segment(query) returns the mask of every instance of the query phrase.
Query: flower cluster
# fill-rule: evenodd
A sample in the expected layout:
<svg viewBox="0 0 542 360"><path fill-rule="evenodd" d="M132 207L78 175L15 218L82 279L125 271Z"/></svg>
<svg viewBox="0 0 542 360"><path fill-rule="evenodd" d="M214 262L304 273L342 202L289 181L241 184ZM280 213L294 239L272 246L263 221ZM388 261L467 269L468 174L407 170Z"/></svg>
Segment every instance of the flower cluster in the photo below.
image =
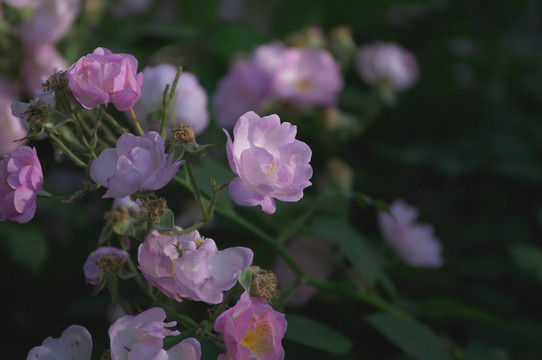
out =
<svg viewBox="0 0 542 360"><path fill-rule="evenodd" d="M53 74L29 103L11 102L11 113L28 125L29 131L20 131L10 114L0 119L1 152L6 155L0 162L0 221L28 222L35 215L37 195L69 204L102 187L106 189L103 198L113 198L112 205L103 217L105 221L95 249L88 256L82 267L86 282L93 286L92 296L107 287L113 304L119 312L108 330L110 345L100 358L116 360L201 359L201 343L195 338L178 339L182 328L202 339L212 340L226 348L219 360L269 359L282 360L285 356L282 343L287 327L286 315L272 308L274 298L281 305L301 305L316 293L316 288L307 286L299 278L328 289L336 286L326 280L332 271L331 260L334 250L326 240L320 236L297 237L292 235L301 230L311 232L306 222L319 205L315 203L302 220L289 223L277 240L241 218L220 194L227 188L233 202L245 206L260 206L263 213L272 214L278 210L275 201L296 202L302 199L313 175L311 146L297 139L298 128L295 122L282 122L278 115L258 116L271 101L279 100L283 105L307 109L311 107L334 108L343 83L339 61L323 47L319 31L315 28L305 35L310 46L289 47L277 42L256 47L249 60L236 61L229 75L219 83L214 99L216 119L223 127L222 166L228 164L235 177L223 183L211 177L210 190L200 187L202 174L194 171L199 159L217 144L199 145L195 139L208 127L207 96L195 75L168 64L145 68L138 73L138 61L131 54L115 53L101 46L79 59L65 71ZM441 266L440 247L429 226L413 224L417 212L400 202L389 207L393 216L378 214L384 236L408 264L415 266ZM36 149L14 143L21 136L27 141L49 138L59 160L69 160L84 171L83 188L71 194L55 196L43 190L43 173ZM212 220L215 213L225 215L267 242L285 260L274 262L277 274L253 264L255 253L243 245L227 247L220 237L204 238L198 229L214 234ZM85 327L74 325L67 328L58 339L48 338L41 345L30 350L26 359L91 359L92 339ZM413 83L392 58L371 65L363 48L359 56L362 75L370 85L402 89ZM58 41L79 5L79 0L62 3L56 0L48 4L27 0L38 12L46 8L50 16L43 15L44 23L49 25L57 12L70 10L67 21L43 36L52 43ZM337 160L328 176L329 188L346 198L352 196L353 176L346 165ZM180 191L175 185L187 190L201 211L201 219L184 229L177 225ZM181 312L187 300L210 305L205 318L197 321ZM144 296L128 298L122 297L120 281L134 280ZM23 39L31 44L41 27L22 21ZM117 121L109 103L128 116L128 122ZM285 296L277 291L280 281L292 289ZM0 88L0 112L4 106ZM168 316L179 321L165 322ZM307 238L308 246L299 245ZM133 132L123 127L133 125ZM308 253L308 248L321 254Z"/></svg>
<svg viewBox="0 0 542 360"><path fill-rule="evenodd" d="M255 49L249 60L240 60L233 64L228 74L220 82L213 99L216 120L221 127L232 128L239 116L249 111L262 112L269 103L276 99L302 107L315 105L322 106L330 106L336 104L336 97L343 85L343 80L341 76L339 66L330 53L323 49L309 48L288 48L281 43L277 42L269 44L262 45Z"/></svg>

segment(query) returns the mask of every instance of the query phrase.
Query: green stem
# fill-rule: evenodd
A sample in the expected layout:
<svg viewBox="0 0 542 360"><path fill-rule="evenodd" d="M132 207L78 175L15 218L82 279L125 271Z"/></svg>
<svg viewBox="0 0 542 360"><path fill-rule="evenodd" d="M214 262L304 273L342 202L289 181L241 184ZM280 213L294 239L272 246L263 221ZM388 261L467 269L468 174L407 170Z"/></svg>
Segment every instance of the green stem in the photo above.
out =
<svg viewBox="0 0 542 360"><path fill-rule="evenodd" d="M133 108L130 108L129 111L130 114L135 126L137 133L141 136L145 135L144 134L144 132L141 127L133 110Z"/></svg>
<svg viewBox="0 0 542 360"><path fill-rule="evenodd" d="M205 205L203 196L201 194L195 178L193 174L191 163L190 161L186 161L185 168L187 174L192 188L192 190L200 206L204 217L204 219L205 223L209 218L208 211L207 213L207 208Z"/></svg>
<svg viewBox="0 0 542 360"><path fill-rule="evenodd" d="M86 168L87 164L84 162L71 151L58 137L51 132L47 134L49 135L49 137L53 140L55 144L61 148L67 156L79 166Z"/></svg>
<svg viewBox="0 0 542 360"><path fill-rule="evenodd" d="M170 106L175 94L178 82L180 78L182 72L182 68L183 67L179 66L174 80L170 89L167 85L163 95L163 108L162 119L160 129L160 135L165 138L165 125ZM169 89L169 95L167 93ZM166 95L168 95L167 97L166 99Z"/></svg>
<svg viewBox="0 0 542 360"><path fill-rule="evenodd" d="M257 236L266 243L270 245L281 255L291 268L301 280L323 291L338 294L356 301L369 304L381 310L389 312L402 316L410 317L410 315L383 299L375 295L354 290L343 287L332 282L317 279L309 275L301 268L284 247L277 242L275 238L251 223L229 210L218 205L215 205L215 211L221 215L236 223ZM180 177L176 176L174 180L191 191L193 191L192 185Z"/></svg>

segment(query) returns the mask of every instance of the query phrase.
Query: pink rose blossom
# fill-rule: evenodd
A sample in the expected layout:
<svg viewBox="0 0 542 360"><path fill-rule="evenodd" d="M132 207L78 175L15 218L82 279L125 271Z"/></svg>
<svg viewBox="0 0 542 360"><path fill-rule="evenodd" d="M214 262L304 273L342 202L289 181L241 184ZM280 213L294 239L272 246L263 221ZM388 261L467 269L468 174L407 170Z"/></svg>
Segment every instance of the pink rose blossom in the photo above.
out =
<svg viewBox="0 0 542 360"><path fill-rule="evenodd" d="M113 247L106 246L101 247L90 253L83 267L84 272L87 284L88 283L96 286L91 294L95 295L100 289L102 281L107 272L111 271L113 269L120 269L125 262L129 259L129 255L126 251Z"/></svg>
<svg viewBox="0 0 542 360"><path fill-rule="evenodd" d="M133 106L139 98L141 94L141 87L143 80L143 73L136 74L137 70L138 62L132 55L126 54L114 54L110 50L99 47L92 54L82 57L68 69L67 75L70 87L75 97L83 107L89 109L101 104L105 104L112 102L118 110L123 111L127 110Z"/></svg>
<svg viewBox="0 0 542 360"><path fill-rule="evenodd" d="M408 264L415 267L440 267L444 263L441 255L442 247L438 239L434 237L432 225L419 224L415 222L419 212L414 207L407 205L403 200L395 200L389 207L391 213L393 217L384 212L379 212L378 217L378 221L383 237L396 252L403 261Z"/></svg>
<svg viewBox="0 0 542 360"><path fill-rule="evenodd" d="M7 220L11 220L21 223L25 223L31 220L35 214L36 206L35 200L38 192L43 187L43 175L41 166L35 148L30 148L26 146L21 146L15 150L12 154L5 157L0 161L0 221Z"/></svg>
<svg viewBox="0 0 542 360"><path fill-rule="evenodd" d="M181 335L179 331L166 329L176 325L175 321L165 323L166 313L162 308L154 307L143 312L135 316L128 315L121 318L111 325L109 329L111 359L114 360L185 360L199 360L201 356L201 347L198 341L193 338L189 338L182 341L168 350L163 350L163 339L168 336L174 336Z"/></svg>
<svg viewBox="0 0 542 360"><path fill-rule="evenodd" d="M23 127L20 119L12 115L11 108L12 99L9 97L0 93L0 156L6 155L11 153L18 147L25 142L17 142L15 141L26 136L26 131Z"/></svg>
<svg viewBox="0 0 542 360"><path fill-rule="evenodd" d="M394 43L377 42L372 44L363 46L359 49L356 55L356 67L362 78L368 85L386 87L394 91L405 89L412 86L417 80L419 76L419 69L415 58L411 53Z"/></svg>
<svg viewBox="0 0 542 360"><path fill-rule="evenodd" d="M141 244L138 250L138 256L139 266L145 278L154 285L166 295L179 301L185 298L196 301L202 301L212 304L217 304L223 301L223 292L232 288L237 281L239 276L252 262L253 254L250 249L242 247L233 247L219 251L211 238L204 239L197 231L181 236L176 237L163 235L154 230L147 239L145 244Z"/></svg>
<svg viewBox="0 0 542 360"><path fill-rule="evenodd" d="M255 297L251 298L245 291L235 306L227 310L218 317L213 328L216 332L223 333L227 351L227 353L219 355L218 360L246 360L251 359L274 360L279 360L284 359L284 351L281 342L287 327L287 323L284 314L278 312L272 309L265 299Z"/></svg>
<svg viewBox="0 0 542 360"><path fill-rule="evenodd" d="M56 72L67 68L67 64L62 56L52 44L43 44L27 50L24 60L21 66L21 71L24 76L25 86L27 91L32 94L37 91L42 91L42 83L47 80L50 76Z"/></svg>
<svg viewBox="0 0 542 360"><path fill-rule="evenodd" d="M81 8L81 0L49 0L45 1L41 1L33 2L32 6L35 8L34 14L29 18L22 22L19 29L21 38L27 48L33 48L45 44L53 45L60 40L72 25Z"/></svg>
<svg viewBox="0 0 542 360"><path fill-rule="evenodd" d="M242 60L235 63L226 76L218 84L217 89L213 96L213 103L215 118L219 125L226 128L232 128L239 117L248 111L261 112L270 99L270 80L269 75L258 66L250 62Z"/></svg>
<svg viewBox="0 0 542 360"><path fill-rule="evenodd" d="M285 51L282 55L280 62L276 65L276 69L273 80L273 93L280 98L291 102L299 106L317 105L330 106L336 104L336 96L343 86L343 80L340 73L339 65L327 51L311 48L297 49L299 48L292 48Z"/></svg>
<svg viewBox="0 0 542 360"><path fill-rule="evenodd" d="M261 205L263 211L269 214L275 213L276 208L274 199L291 202L298 201L303 195L303 189L311 185L312 168L309 164L312 152L308 145L295 139L297 127L287 122L281 123L278 115L272 115L261 118L253 112L249 112L240 117L233 131L234 142L226 130L227 142L226 146L230 167L237 176L229 185L229 191L233 200L240 205L249 206Z"/></svg>
<svg viewBox="0 0 542 360"><path fill-rule="evenodd" d="M181 74L171 106L169 110L168 119L168 123L169 127L175 128L175 124L186 124L191 126L195 134L199 134L203 132L207 126L209 121L209 116L207 108L207 96L196 77L191 73L184 71ZM162 64L154 67L147 67L143 70L143 74L145 81L141 87L141 97L135 105L133 109L144 130L150 130L159 131L161 122L161 115L163 92L167 84L171 85L175 78L177 70L175 66L168 64Z"/></svg>
<svg viewBox="0 0 542 360"><path fill-rule="evenodd" d="M128 196L138 191L151 190L157 190L165 186L175 175L177 171L184 161L172 162L171 155L165 154L165 143L157 132L149 132L141 136L136 136L130 133L125 133L118 139L116 148L108 148L101 152L97 159L93 160L90 169L90 176L92 180L108 189L103 198L116 198Z"/></svg>
<svg viewBox="0 0 542 360"><path fill-rule="evenodd" d="M78 325L71 325L63 331L60 338L55 338L49 337L44 340L41 346L34 347L29 352L25 360L65 360L69 359L86 360L90 360L92 352L92 339L90 334L86 328Z"/></svg>

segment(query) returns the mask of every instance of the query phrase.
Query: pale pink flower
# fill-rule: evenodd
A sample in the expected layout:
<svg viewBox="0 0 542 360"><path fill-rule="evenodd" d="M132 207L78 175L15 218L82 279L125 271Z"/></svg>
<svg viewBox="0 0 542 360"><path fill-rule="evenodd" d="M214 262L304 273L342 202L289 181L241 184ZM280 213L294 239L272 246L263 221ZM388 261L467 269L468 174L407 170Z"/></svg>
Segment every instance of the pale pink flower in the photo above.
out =
<svg viewBox="0 0 542 360"><path fill-rule="evenodd" d="M443 261L441 254L442 250L442 246L438 239L434 236L432 226L425 224L418 224L415 221L418 216L418 210L399 199L390 204L389 208L393 217L384 212L378 212L378 221L383 237L403 261L409 265L416 267L442 267Z"/></svg>
<svg viewBox="0 0 542 360"><path fill-rule="evenodd" d="M136 136L130 133L125 133L118 139L116 148L108 148L101 152L97 159L93 160L90 169L90 176L92 180L108 189L103 198L116 198L128 196L138 191L151 190L157 190L165 186L175 175L177 171L184 161L172 162L171 155L165 154L165 143L157 132L149 132L141 136Z"/></svg>
<svg viewBox="0 0 542 360"><path fill-rule="evenodd" d="M81 8L81 0L52 0L42 1L44 0L32 3L35 10L34 14L29 18L23 21L19 28L21 39L27 48L33 48L45 44L54 44L60 40L72 25Z"/></svg>
<svg viewBox="0 0 542 360"><path fill-rule="evenodd" d="M238 176L229 184L229 191L233 200L240 205L249 206L261 205L263 211L270 214L276 211L275 199L291 202L298 201L303 195L303 189L311 185L312 168L309 164L312 153L308 145L295 139L297 127L287 122L281 123L277 115L272 115L261 118L253 112L248 112L239 118L233 131L234 142L226 130L227 142L226 146L230 168Z"/></svg>
<svg viewBox="0 0 542 360"><path fill-rule="evenodd" d="M270 78L268 74L256 64L245 60L241 60L234 63L227 75L221 79L213 96L213 105L215 118L219 126L227 128L233 127L239 117L249 111L254 111L258 112L262 111L270 99Z"/></svg>
<svg viewBox="0 0 542 360"><path fill-rule="evenodd" d="M71 325L63 331L60 338L55 338L49 337L44 340L41 346L34 347L29 352L25 360L65 360L69 359L86 360L90 360L92 352L92 339L90 334L86 328L78 325Z"/></svg>
<svg viewBox="0 0 542 360"><path fill-rule="evenodd" d="M223 333L226 346L227 352L219 355L218 360L247 360L251 359L274 360L280 360L284 359L284 351L281 342L287 327L287 323L284 314L278 312L272 309L265 299L261 298L251 297L245 291L235 306L227 310L219 316L215 322L214 329L216 332Z"/></svg>
<svg viewBox="0 0 542 360"><path fill-rule="evenodd" d="M139 98L141 94L141 87L143 80L143 73L136 74L137 70L138 62L132 55L126 54L114 54L110 50L99 47L93 53L81 58L68 69L67 75L70 87L75 97L83 107L89 109L101 104L105 104L112 102L118 110L122 111L127 110L133 106Z"/></svg>
<svg viewBox="0 0 542 360"><path fill-rule="evenodd" d="M31 220L35 214L36 206L35 200L38 192L43 187L43 175L41 166L35 148L30 148L26 146L21 146L15 150L12 154L4 157L0 162L0 221L7 220L11 220L21 223L25 223Z"/></svg>
<svg viewBox="0 0 542 360"><path fill-rule="evenodd" d="M255 48L252 53L251 58L251 62L257 67L263 71L271 79L273 75L279 66L285 53L287 49L283 43L277 41L270 43L261 45Z"/></svg>
<svg viewBox="0 0 542 360"><path fill-rule="evenodd" d="M104 276L109 275L112 271L117 272L121 269L123 264L129 259L129 254L124 250L108 246L104 246L97 249L90 253L83 267L86 282L95 286L95 287L92 293L94 295L100 290Z"/></svg>
<svg viewBox="0 0 542 360"><path fill-rule="evenodd" d="M212 304L217 304L223 301L223 292L232 288L237 281L239 276L252 262L253 254L250 249L242 247L233 247L218 251L214 240L208 238L204 239L197 231L177 237L162 235L155 230L150 234L145 243L140 245L138 252L139 267L145 278L166 295L179 301L185 298L196 301L202 301Z"/></svg>
<svg viewBox="0 0 542 360"><path fill-rule="evenodd" d="M142 312L135 316L128 315L124 316L111 325L109 329L111 360L120 360L199 360L201 356L201 348L199 342L193 338L189 338L182 341L167 351L163 349L163 341L165 337L181 335L179 331L167 329L176 325L175 321L165 323L166 313L161 307L155 307Z"/></svg>
<svg viewBox="0 0 542 360"><path fill-rule="evenodd" d="M175 124L185 124L190 125L196 135L202 133L208 125L209 120L209 116L207 108L207 95L195 75L184 70L181 74L169 112L167 122L168 128L175 128ZM146 67L143 71L143 75L145 80L141 88L141 96L138 102L134 105L133 109L144 130L150 130L159 131L162 117L161 114L163 93L167 84L171 85L175 78L177 70L175 66L168 64L163 64L153 67Z"/></svg>
<svg viewBox="0 0 542 360"><path fill-rule="evenodd" d="M296 48L292 48L287 50L282 54L280 62L276 65L276 69L273 79L273 94L284 100L289 101L299 106L319 105L326 106L331 106L335 104L337 95L343 86L343 81L338 64L328 52L324 50L309 48L300 49Z"/></svg>
<svg viewBox="0 0 542 360"><path fill-rule="evenodd" d="M356 55L356 67L363 80L368 84L372 86L388 88L393 91L402 90L410 87L418 80L419 74L419 69L415 58L412 54L395 43L375 42L375 43L363 46L358 51Z"/></svg>
<svg viewBox="0 0 542 360"><path fill-rule="evenodd" d="M25 57L21 66L21 71L24 76L25 86L27 91L32 94L37 91L41 91L43 82L56 72L67 68L67 64L65 60L53 45L49 44L43 44L27 50Z"/></svg>
<svg viewBox="0 0 542 360"><path fill-rule="evenodd" d="M17 142L15 141L26 136L26 131L23 127L20 119L12 115L11 108L12 99L9 97L0 93L0 156L6 155L11 153L18 147L25 142Z"/></svg>

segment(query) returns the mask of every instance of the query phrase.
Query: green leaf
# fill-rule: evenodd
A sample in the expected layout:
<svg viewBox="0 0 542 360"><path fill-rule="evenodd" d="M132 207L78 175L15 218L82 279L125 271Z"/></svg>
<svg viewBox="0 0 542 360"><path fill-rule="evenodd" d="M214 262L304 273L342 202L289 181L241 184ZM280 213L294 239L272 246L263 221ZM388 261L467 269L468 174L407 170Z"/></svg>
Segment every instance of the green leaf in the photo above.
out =
<svg viewBox="0 0 542 360"><path fill-rule="evenodd" d="M472 342L467 348L464 355L464 360L509 360L511 359L507 353L503 350L499 348L494 348L482 343Z"/></svg>
<svg viewBox="0 0 542 360"><path fill-rule="evenodd" d="M412 319L402 317L389 313L376 313L366 317L367 321L380 332L390 341L403 350L408 355L417 360L450 360L449 354L443 348L436 334L430 329L424 325Z"/></svg>
<svg viewBox="0 0 542 360"><path fill-rule="evenodd" d="M510 247L510 253L518 267L525 272L535 277L538 281L542 282L542 250L538 247L528 244L516 244Z"/></svg>
<svg viewBox="0 0 542 360"><path fill-rule="evenodd" d="M318 217L313 220L310 228L313 233L331 240L341 251L353 265L356 270L361 274L370 286L374 286L377 282L381 282L391 294L395 291L389 279L381 269L377 253L370 242L365 239L358 231L349 224L339 219L327 217Z"/></svg>
<svg viewBox="0 0 542 360"><path fill-rule="evenodd" d="M159 231L171 231L175 230L174 214L173 213L170 209L166 209L166 210L162 215L160 218L160 222L157 224L153 224L153 228L158 230Z"/></svg>
<svg viewBox="0 0 542 360"><path fill-rule="evenodd" d="M127 219L124 220L120 221L118 221L113 223L112 228L113 232L121 236L134 236L136 232L135 228L131 221Z"/></svg>
<svg viewBox="0 0 542 360"><path fill-rule="evenodd" d="M385 212L391 215L390 211L386 202L380 199L374 199L370 197L359 191L358 191L354 193L354 198L363 209L367 208L369 206L374 206L377 210Z"/></svg>
<svg viewBox="0 0 542 360"><path fill-rule="evenodd" d="M2 239L2 243L5 247L7 252L13 261L22 267L34 273L38 273L46 261L49 254L49 245L41 231L36 226L29 224L4 223L0 228L0 236Z"/></svg>
<svg viewBox="0 0 542 360"><path fill-rule="evenodd" d="M352 344L350 340L342 334L317 321L297 315L287 314L286 317L288 324L285 338L290 341L307 346L323 350L336 355L343 355L349 352L352 346Z"/></svg>

